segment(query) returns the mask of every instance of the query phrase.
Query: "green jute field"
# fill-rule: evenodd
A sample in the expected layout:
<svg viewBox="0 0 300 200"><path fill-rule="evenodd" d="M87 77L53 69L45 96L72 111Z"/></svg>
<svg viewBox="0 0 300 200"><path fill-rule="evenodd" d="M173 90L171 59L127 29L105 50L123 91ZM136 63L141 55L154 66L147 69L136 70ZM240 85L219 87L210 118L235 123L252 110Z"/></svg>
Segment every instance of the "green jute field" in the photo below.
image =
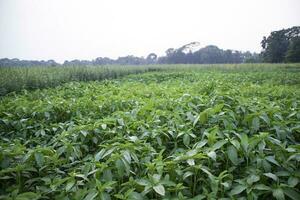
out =
<svg viewBox="0 0 300 200"><path fill-rule="evenodd" d="M300 200L300 64L246 64L242 65L188 65L117 67L108 67L37 68L0 68L2 84L0 102L0 199L19 200L55 199L59 200L160 199L195 199L287 199Z"/></svg>

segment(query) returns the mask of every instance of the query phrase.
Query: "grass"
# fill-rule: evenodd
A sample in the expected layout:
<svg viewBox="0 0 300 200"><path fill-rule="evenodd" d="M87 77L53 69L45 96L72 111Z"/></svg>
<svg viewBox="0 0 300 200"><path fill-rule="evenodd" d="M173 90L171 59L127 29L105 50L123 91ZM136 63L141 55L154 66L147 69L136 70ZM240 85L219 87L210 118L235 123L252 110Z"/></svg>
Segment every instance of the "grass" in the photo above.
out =
<svg viewBox="0 0 300 200"><path fill-rule="evenodd" d="M66 83L74 81L90 81L112 79L119 78L131 74L136 74L154 71L183 71L207 70L228 71L269 71L281 71L286 69L293 70L299 70L299 64L226 64L216 64L212 65L156 65L134 66L115 66L111 65L103 66L80 66L58 67L0 67L0 96L2 96L12 92L18 92L24 89L30 90L34 89L54 87Z"/></svg>
<svg viewBox="0 0 300 200"><path fill-rule="evenodd" d="M67 67L6 67L0 68L0 95L4 95L11 92L18 92L24 89L33 89L53 87L60 85L64 83L75 81L91 81L118 78L130 74L134 74L147 72L156 69L156 67L144 66L143 67L137 66L96 66L98 67L90 66L71 66Z"/></svg>
<svg viewBox="0 0 300 200"><path fill-rule="evenodd" d="M208 66L190 65L158 66L162 71L134 74L110 80L83 82L70 82L56 87L10 94L2 97L0 103L0 199L174 199L299 199L300 125L300 72L297 65L227 65L223 68L219 65Z"/></svg>

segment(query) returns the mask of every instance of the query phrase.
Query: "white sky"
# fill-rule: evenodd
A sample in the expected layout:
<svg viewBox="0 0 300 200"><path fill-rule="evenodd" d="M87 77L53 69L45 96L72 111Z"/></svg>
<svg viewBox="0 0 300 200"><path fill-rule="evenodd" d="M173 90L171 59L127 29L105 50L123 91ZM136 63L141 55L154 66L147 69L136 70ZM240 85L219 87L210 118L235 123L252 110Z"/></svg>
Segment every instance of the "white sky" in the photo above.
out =
<svg viewBox="0 0 300 200"><path fill-rule="evenodd" d="M176 48L193 41L198 41L202 45L213 44L225 49L247 50L259 52L261 50L260 43L264 35L268 35L271 31L286 28L300 24L300 0L162 0L26 0L0 0L0 58L6 57L11 58L46 60L53 59L60 62L73 59L92 59L107 56L113 58L127 55L146 56L152 52L162 55L170 47Z"/></svg>

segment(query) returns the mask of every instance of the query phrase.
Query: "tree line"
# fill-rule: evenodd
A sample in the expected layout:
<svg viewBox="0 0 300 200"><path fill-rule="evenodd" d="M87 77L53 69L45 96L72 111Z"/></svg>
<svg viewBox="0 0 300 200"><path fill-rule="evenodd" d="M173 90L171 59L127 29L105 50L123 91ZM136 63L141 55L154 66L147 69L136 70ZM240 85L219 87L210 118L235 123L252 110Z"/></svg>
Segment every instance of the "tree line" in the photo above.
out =
<svg viewBox="0 0 300 200"><path fill-rule="evenodd" d="M250 63L267 62L271 63L292 62L300 62L300 26L296 26L291 28L271 32L268 37L263 37L263 40L261 41L262 51L261 53L244 52L235 50L223 50L214 45L209 45L205 47L195 50L195 47L199 46L199 42L192 42L176 49L172 48L167 49L164 56L158 56L154 53L150 53L147 57L139 57L130 55L113 59L106 57L99 57L93 60L77 60L65 61L62 65L53 60L43 61L30 60L8 59L9 58L0 59L0 67L3 66L56 66L89 65L109 65L113 64L120 65L134 65L157 64L206 64L229 63Z"/></svg>
<svg viewBox="0 0 300 200"><path fill-rule="evenodd" d="M300 62L300 26L294 26L294 27L277 31L273 31L268 37L263 37L263 40L261 41L261 45L263 49L261 53L261 58L262 56L263 61L272 63L291 62Z"/></svg>

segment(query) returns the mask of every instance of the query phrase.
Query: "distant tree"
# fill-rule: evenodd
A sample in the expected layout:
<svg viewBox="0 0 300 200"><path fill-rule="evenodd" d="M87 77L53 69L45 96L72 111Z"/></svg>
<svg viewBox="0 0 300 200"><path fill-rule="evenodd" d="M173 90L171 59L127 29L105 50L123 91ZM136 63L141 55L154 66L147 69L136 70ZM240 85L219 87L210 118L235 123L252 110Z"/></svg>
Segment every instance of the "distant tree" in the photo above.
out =
<svg viewBox="0 0 300 200"><path fill-rule="evenodd" d="M0 59L0 67L5 67L22 66L20 67L27 66L56 66L61 65L52 60L45 61L43 60L39 61L35 60L20 60L16 58L12 59L4 58L5 59Z"/></svg>
<svg viewBox="0 0 300 200"><path fill-rule="evenodd" d="M263 37L263 40L261 41L261 45L263 49L262 53L263 59L266 62L278 63L286 60L286 55L290 45L294 39L294 38L299 36L300 32L300 27L298 26L299 27L294 27L287 29L283 29L278 31L274 31L267 37Z"/></svg>
<svg viewBox="0 0 300 200"><path fill-rule="evenodd" d="M222 50L218 48L219 47L212 45L210 45L203 48L198 51L200 56L201 62L202 63L224 63L224 60L222 58L223 54Z"/></svg>
<svg viewBox="0 0 300 200"><path fill-rule="evenodd" d="M0 67L10 66L9 65L10 61L11 60L7 58L4 58L0 59Z"/></svg>
<svg viewBox="0 0 300 200"><path fill-rule="evenodd" d="M244 61L242 62L247 63L258 63L262 62L261 55L256 53L252 53L248 52L250 53L245 52L248 54L244 54Z"/></svg>
<svg viewBox="0 0 300 200"><path fill-rule="evenodd" d="M53 60L48 60L47 62L46 60L46 65L49 66L56 66L59 64L57 63Z"/></svg>
<svg viewBox="0 0 300 200"><path fill-rule="evenodd" d="M286 55L285 60L286 58L286 62L300 62L300 37L294 37L290 42Z"/></svg>
<svg viewBox="0 0 300 200"><path fill-rule="evenodd" d="M103 57L99 57L92 61L93 63L93 65L103 65L114 64L114 60L107 57L101 58Z"/></svg>
<svg viewBox="0 0 300 200"><path fill-rule="evenodd" d="M132 55L128 55L130 56L120 57L115 61L116 64L125 65L137 65L146 64L146 62L144 58L142 57L137 57Z"/></svg>
<svg viewBox="0 0 300 200"><path fill-rule="evenodd" d="M249 52L244 52L232 50L224 50L217 47L218 46L210 45L196 50L199 46L199 42L191 42L180 47L176 49L174 48L170 48L166 50L166 55L159 57L154 53L150 53L146 58L142 57L138 57L131 55L120 57L116 59L112 59L107 57L98 57L93 60L79 60L77 59L69 61L67 59L62 66L69 66L110 65L114 64L125 65L132 65L155 64L196 64L231 63L254 62L259 62L261 57L257 54ZM0 66L56 66L60 65L53 60L43 61L35 61L27 60L11 59L5 58L0 60ZM291 52L286 57L287 60L295 60L298 53L294 54L295 49L299 48L299 41L295 39L296 40L289 41L290 45L288 47ZM289 37L295 37L298 31L288 31ZM262 42L267 49L268 43L268 37Z"/></svg>
<svg viewBox="0 0 300 200"><path fill-rule="evenodd" d="M278 63L278 62L282 62L284 61L284 57L288 47L289 43L289 42L285 35L285 30L283 29L284 30L276 31L272 32L270 36L266 38L267 37L264 37L262 42L261 43L264 50L263 53L264 60L267 62Z"/></svg>
<svg viewBox="0 0 300 200"><path fill-rule="evenodd" d="M154 53L150 53L146 58L147 64L155 64L157 61L157 55Z"/></svg>
<svg viewBox="0 0 300 200"><path fill-rule="evenodd" d="M176 50L179 51L180 51L184 53L191 53L194 49L195 48L199 46L201 44L198 42L192 42L187 44L186 44Z"/></svg>
<svg viewBox="0 0 300 200"><path fill-rule="evenodd" d="M232 50L224 50L217 47L213 45L209 45L203 48L201 48L196 51L192 48L199 46L199 43L193 42L176 49L170 48L166 50L166 56L159 57L157 63L163 64L167 63L168 64L176 64L180 63L185 64L199 64L228 63L232 63L253 62L258 62L260 61L259 57L261 57L257 54L249 52L244 52Z"/></svg>

